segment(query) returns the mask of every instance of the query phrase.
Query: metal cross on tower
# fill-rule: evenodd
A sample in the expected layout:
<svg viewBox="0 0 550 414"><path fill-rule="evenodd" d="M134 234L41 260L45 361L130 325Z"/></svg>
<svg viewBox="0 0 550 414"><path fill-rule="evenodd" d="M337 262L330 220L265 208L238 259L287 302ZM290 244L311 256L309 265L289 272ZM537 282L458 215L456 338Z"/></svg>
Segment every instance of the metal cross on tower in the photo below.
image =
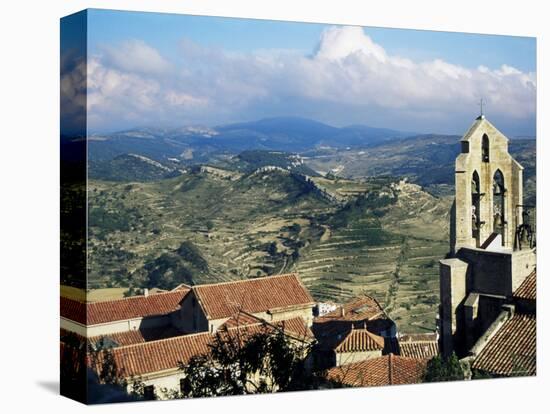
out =
<svg viewBox="0 0 550 414"><path fill-rule="evenodd" d="M480 109L480 117L483 117L484 116L483 111L483 107L484 101L483 103L483 98L481 98L479 103Z"/></svg>

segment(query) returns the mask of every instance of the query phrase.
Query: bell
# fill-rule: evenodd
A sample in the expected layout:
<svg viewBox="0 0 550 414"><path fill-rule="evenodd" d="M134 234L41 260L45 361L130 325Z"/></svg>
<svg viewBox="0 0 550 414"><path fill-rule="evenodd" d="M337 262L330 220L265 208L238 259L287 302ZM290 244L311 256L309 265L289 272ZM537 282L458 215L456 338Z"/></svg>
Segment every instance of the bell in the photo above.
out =
<svg viewBox="0 0 550 414"><path fill-rule="evenodd" d="M503 223L502 222L502 218L501 214L497 213L494 216L494 227L497 228L501 227Z"/></svg>

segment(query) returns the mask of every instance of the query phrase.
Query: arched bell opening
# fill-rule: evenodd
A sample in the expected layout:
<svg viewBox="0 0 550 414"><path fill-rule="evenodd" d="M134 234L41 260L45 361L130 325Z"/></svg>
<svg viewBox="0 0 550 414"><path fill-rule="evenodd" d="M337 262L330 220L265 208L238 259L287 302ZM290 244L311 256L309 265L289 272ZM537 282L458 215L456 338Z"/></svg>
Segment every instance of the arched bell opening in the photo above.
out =
<svg viewBox="0 0 550 414"><path fill-rule="evenodd" d="M502 241L502 245L505 245L505 227L507 223L505 213L505 197L506 191L504 177L501 171L497 170L493 177L493 232L501 235Z"/></svg>
<svg viewBox="0 0 550 414"><path fill-rule="evenodd" d="M472 226L472 238L476 238L476 244L479 248L480 240L480 228L482 223L481 218L480 201L481 197L480 184L480 180L477 171L474 171L472 176L471 187L471 204Z"/></svg>
<svg viewBox="0 0 550 414"><path fill-rule="evenodd" d="M487 135L488 134L484 134L482 138L482 162L489 162L490 160L490 148L489 139Z"/></svg>

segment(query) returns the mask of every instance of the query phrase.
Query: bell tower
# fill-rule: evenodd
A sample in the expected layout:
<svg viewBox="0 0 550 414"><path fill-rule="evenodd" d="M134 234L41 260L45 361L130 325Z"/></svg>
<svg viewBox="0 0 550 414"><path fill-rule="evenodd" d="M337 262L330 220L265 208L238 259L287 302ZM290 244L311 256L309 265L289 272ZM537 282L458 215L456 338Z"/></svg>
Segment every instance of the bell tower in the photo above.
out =
<svg viewBox="0 0 550 414"><path fill-rule="evenodd" d="M478 248L489 248L503 250L513 249L516 229L522 222L521 206L523 197L523 167L508 153L508 138L495 128L482 114L476 120L461 140L461 152L455 162L455 201L453 227L451 234L451 252L453 256L461 247Z"/></svg>

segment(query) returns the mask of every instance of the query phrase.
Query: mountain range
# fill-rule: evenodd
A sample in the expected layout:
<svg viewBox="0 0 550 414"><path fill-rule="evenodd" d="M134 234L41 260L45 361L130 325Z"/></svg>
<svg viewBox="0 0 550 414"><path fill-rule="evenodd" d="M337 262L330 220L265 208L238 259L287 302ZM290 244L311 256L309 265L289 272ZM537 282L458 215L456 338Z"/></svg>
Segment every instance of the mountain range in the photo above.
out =
<svg viewBox="0 0 550 414"><path fill-rule="evenodd" d="M264 118L258 121L223 125L212 128L196 126L168 129L164 128L143 128L127 130L109 134L92 134L88 140L89 156L90 160L99 160L112 159L121 154L136 153L160 161L170 158L177 158L185 161L202 162L213 153L237 153L246 150L270 150L294 152L300 152L322 147L341 148L366 146L397 138L404 138L415 133L383 128L376 128L364 125L355 125L339 128L309 119L293 117Z"/></svg>

